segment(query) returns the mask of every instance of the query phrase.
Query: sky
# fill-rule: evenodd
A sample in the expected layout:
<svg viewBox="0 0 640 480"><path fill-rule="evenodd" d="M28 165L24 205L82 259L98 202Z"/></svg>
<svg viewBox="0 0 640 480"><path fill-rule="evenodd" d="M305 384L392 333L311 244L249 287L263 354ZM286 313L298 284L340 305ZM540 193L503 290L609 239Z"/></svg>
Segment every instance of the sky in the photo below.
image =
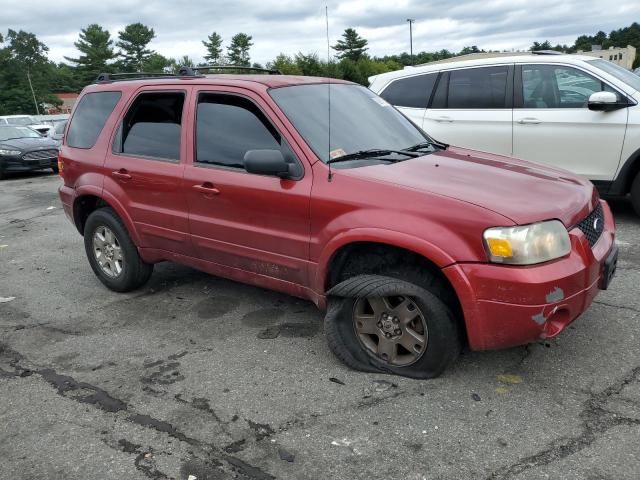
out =
<svg viewBox="0 0 640 480"><path fill-rule="evenodd" d="M234 33L243 32L252 36L254 44L250 52L252 62L266 63L281 52L290 55L316 52L325 59L327 53L325 12L325 4L329 12L329 38L332 46L347 27L355 28L369 43L369 54L379 56L409 51L409 31L408 18L413 18L413 52L447 49L453 52L472 45L489 50L525 50L535 41L549 40L553 43L572 44L579 34L595 34L599 29L608 32L640 20L640 0L617 0L611 3L593 0L394 0L337 0L321 2L305 0L194 0L187 2L175 0L148 0L141 2L118 0L101 1L77 0L0 0L0 32L5 33L8 28L32 32L49 47L49 58L55 61L63 61L65 56L75 57L78 53L73 44L77 39L80 29L92 23L97 23L108 29L114 38L126 24L140 22L154 28L156 37L149 46L164 56L177 58L187 55L197 62L202 61L205 51L201 41L214 30L223 37L225 49Z"/></svg>

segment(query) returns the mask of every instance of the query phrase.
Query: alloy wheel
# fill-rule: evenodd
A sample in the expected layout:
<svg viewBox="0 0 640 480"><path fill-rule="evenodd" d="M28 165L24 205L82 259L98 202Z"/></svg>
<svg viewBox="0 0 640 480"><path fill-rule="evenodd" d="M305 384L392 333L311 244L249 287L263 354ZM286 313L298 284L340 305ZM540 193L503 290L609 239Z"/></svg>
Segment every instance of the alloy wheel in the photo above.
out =
<svg viewBox="0 0 640 480"><path fill-rule="evenodd" d="M410 297L402 296L391 296L387 297L363 297L358 299L354 305L353 318L354 329L360 342L368 353L393 366L408 366L419 360L426 350L428 338L428 332L425 318L419 307Z"/></svg>
<svg viewBox="0 0 640 480"><path fill-rule="evenodd" d="M111 229L104 225L100 225L94 232L92 243L94 256L100 268L104 274L111 278L115 278L122 273L124 266L124 259L119 241Z"/></svg>

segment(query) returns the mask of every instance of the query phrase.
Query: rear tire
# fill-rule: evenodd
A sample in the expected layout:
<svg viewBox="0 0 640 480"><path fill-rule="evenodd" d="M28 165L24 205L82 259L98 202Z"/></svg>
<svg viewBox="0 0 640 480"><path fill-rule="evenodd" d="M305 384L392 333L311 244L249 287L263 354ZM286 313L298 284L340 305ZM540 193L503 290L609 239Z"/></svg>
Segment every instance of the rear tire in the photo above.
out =
<svg viewBox="0 0 640 480"><path fill-rule="evenodd" d="M636 214L640 216L640 171L636 176L632 184L631 189L631 201Z"/></svg>
<svg viewBox="0 0 640 480"><path fill-rule="evenodd" d="M440 375L459 355L461 343L456 321L448 307L433 293L412 283L390 277L375 275L362 275L346 280L329 291L328 308L325 318L325 331L330 349L343 363L354 369L369 372L383 372L420 379L434 378ZM372 299L377 303L383 301L386 318L390 317L397 323L396 312L400 311L401 305L410 305L410 311L424 319L424 323L416 323L415 316L411 326L394 332L395 326L386 322L372 306L364 313L360 313L362 299ZM374 318L371 333L362 328L360 322L361 318ZM386 341L393 344L391 357L385 353ZM415 347L413 352L404 347L403 339L409 339L408 348ZM405 325L401 317L399 326Z"/></svg>
<svg viewBox="0 0 640 480"><path fill-rule="evenodd" d="M139 288L148 281L153 271L153 264L145 263L141 258L122 221L111 208L101 208L90 214L85 224L84 233L85 250L90 264L94 272L101 282L110 289L119 292L127 292Z"/></svg>

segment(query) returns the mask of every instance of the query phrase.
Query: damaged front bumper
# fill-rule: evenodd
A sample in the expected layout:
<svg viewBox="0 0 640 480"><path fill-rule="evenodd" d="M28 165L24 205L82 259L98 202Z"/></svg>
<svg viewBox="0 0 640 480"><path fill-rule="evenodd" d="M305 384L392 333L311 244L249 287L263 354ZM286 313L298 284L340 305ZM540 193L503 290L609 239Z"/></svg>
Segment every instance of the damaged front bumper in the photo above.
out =
<svg viewBox="0 0 640 480"><path fill-rule="evenodd" d="M552 262L527 267L472 263L451 265L443 270L457 292L464 315L469 343L472 350L483 350L510 347L556 336L588 308L600 289L606 289L615 271L617 259L617 248L615 244L615 226L612 214L606 202L602 201L605 227L599 239L592 249L583 233L576 227L569 232L572 248L568 256Z"/></svg>

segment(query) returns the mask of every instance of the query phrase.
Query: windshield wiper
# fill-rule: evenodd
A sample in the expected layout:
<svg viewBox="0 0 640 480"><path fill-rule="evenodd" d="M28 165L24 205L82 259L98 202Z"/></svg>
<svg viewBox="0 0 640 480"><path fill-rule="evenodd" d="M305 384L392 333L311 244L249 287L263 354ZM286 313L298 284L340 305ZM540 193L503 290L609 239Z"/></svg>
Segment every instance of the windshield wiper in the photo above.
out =
<svg viewBox="0 0 640 480"><path fill-rule="evenodd" d="M444 143L438 142L434 140L427 141L421 142L414 145L403 150L409 152L416 152L424 149L430 147L435 147L444 150L450 145Z"/></svg>
<svg viewBox="0 0 640 480"><path fill-rule="evenodd" d="M375 149L368 150L363 150L348 154L328 160L326 163L331 164L346 161L361 159L374 158L387 156L393 154L398 154L413 158L421 155L405 150L376 149ZM401 160L388 160L394 162Z"/></svg>

